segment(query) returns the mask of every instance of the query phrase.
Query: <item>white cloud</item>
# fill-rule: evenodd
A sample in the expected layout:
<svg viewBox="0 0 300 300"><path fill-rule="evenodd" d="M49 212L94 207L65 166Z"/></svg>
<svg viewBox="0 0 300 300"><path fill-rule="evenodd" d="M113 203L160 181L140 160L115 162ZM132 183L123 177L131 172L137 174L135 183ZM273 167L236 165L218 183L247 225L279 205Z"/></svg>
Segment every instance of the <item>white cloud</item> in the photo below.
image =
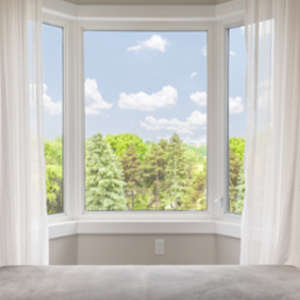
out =
<svg viewBox="0 0 300 300"><path fill-rule="evenodd" d="M229 100L229 110L230 114L238 114L243 112L244 111L244 107L242 102L242 98L238 96L236 97L230 97Z"/></svg>
<svg viewBox="0 0 300 300"><path fill-rule="evenodd" d="M104 100L99 90L98 85L96 79L86 79L85 82L85 110L86 114L89 114L94 115L98 114L102 111L100 110L110 109L113 105Z"/></svg>
<svg viewBox="0 0 300 300"><path fill-rule="evenodd" d="M198 146L205 145L207 140L205 135L201 136L195 137L188 135L189 136L184 135L180 135L180 137L184 142L185 143L191 145ZM165 135L161 135L155 136L155 140L158 141L162 140L160 139L170 140L171 136L172 138L173 133L172 133Z"/></svg>
<svg viewBox="0 0 300 300"><path fill-rule="evenodd" d="M196 72L192 72L190 75L191 80L192 79L197 76L198 73Z"/></svg>
<svg viewBox="0 0 300 300"><path fill-rule="evenodd" d="M199 111L193 111L187 119L183 121L176 118L166 119L168 118L162 118L158 119L152 116L147 116L144 120L140 122L141 127L146 128L144 129L154 131L163 130L172 131L179 134L183 134L192 135L197 128L201 127L206 125L206 114Z"/></svg>
<svg viewBox="0 0 300 300"><path fill-rule="evenodd" d="M62 113L62 102L56 102L47 94L48 88L46 84L43 84L43 100L44 108L47 113L51 115L57 115Z"/></svg>
<svg viewBox="0 0 300 300"><path fill-rule="evenodd" d="M145 129L153 131L164 130L172 131L183 134L192 134L193 132L185 121L181 121L176 118L168 119L164 118L158 119L152 116L147 116L144 121L141 122L141 127L145 128Z"/></svg>
<svg viewBox="0 0 300 300"><path fill-rule="evenodd" d="M127 48L128 51L134 51L136 52L141 50L146 49L156 50L163 53L164 52L166 51L166 48L168 44L168 41L162 37L163 36L157 34L153 34L149 39L142 41L138 41L136 45L132 46Z"/></svg>
<svg viewBox="0 0 300 300"><path fill-rule="evenodd" d="M198 127L202 126L206 124L206 114L203 113L199 111L193 111L189 117L187 119L188 124L192 125L190 126L193 127Z"/></svg>
<svg viewBox="0 0 300 300"><path fill-rule="evenodd" d="M46 84L43 84L43 105L44 111L50 115L58 115L62 113L62 102L60 101L54 101L48 94L48 88ZM30 84L29 86L29 90L30 104L32 107L33 109L35 106L36 94L37 92L36 85L34 84Z"/></svg>
<svg viewBox="0 0 300 300"><path fill-rule="evenodd" d="M121 93L118 102L120 108L127 109L133 109L141 111L153 111L160 108L176 104L178 96L177 89L169 85L168 86L164 86L161 90L155 93L149 94L142 91L137 93L133 93L129 94L125 93Z"/></svg>
<svg viewBox="0 0 300 300"><path fill-rule="evenodd" d="M200 106L206 106L207 102L207 96L206 92L202 91L196 91L196 92L191 94L190 97L191 100Z"/></svg>
<svg viewBox="0 0 300 300"><path fill-rule="evenodd" d="M44 111L50 115L58 115L62 113L62 102L60 101L54 101L48 94L48 88L46 84L43 84L43 107ZM34 108L36 103L36 94L37 92L36 85L31 83L30 85L29 83L29 98L31 107Z"/></svg>
<svg viewBox="0 0 300 300"><path fill-rule="evenodd" d="M207 141L206 140L206 136L195 137L191 137L189 136L187 137L183 137L184 142L187 144L197 146L205 145Z"/></svg>
<svg viewBox="0 0 300 300"><path fill-rule="evenodd" d="M100 92L99 91L97 83L95 79L87 79L85 82L85 100L86 102L85 106L85 110L87 114L99 114L101 110L106 109L111 109L112 105L104 100ZM43 103L45 112L51 115L58 115L62 113L62 101L54 101L48 93L48 86L45 84L43 84ZM36 90L32 84L30 84L30 97L32 102L34 95L31 93L36 93Z"/></svg>

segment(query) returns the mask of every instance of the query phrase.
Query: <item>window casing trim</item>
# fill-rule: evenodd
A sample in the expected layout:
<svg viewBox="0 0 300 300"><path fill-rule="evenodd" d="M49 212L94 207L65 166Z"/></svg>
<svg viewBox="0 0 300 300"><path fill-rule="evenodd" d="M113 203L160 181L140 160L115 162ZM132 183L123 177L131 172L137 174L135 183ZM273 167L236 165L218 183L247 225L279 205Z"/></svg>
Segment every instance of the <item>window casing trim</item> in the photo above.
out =
<svg viewBox="0 0 300 300"><path fill-rule="evenodd" d="M82 182L81 193L80 218L87 219L154 219L183 219L190 220L188 219L209 218L211 215L213 201L211 199L210 195L212 191L209 178L211 171L211 166L213 159L207 154L207 192L206 196L207 206L207 210L203 211L143 211L89 211L85 210L85 185L84 179L80 181ZM213 37L212 33L213 29L213 25L202 25L204 24L195 25L185 24L184 26L180 25L176 22L166 25L148 24L134 25L130 24L126 25L115 24L113 30L121 31L193 31L207 31L207 47L213 49ZM207 85L207 133L207 153L213 153L209 150L211 143L209 133L210 124L214 122L209 116L213 116L208 112L213 110L211 97L212 91L209 90L209 85ZM100 23L91 22L85 23L79 22L81 39L83 42L83 37L84 31L93 30L111 30L111 27ZM212 64L213 57L208 50L207 57L207 78L214 76L209 65ZM81 174L84 174L85 170L85 162L84 143L81 144L81 152ZM85 113L83 108L81 114L82 126L83 130L81 132L82 136L79 138L83 141L85 141ZM80 85L81 89L81 93L83 96L83 79L84 75L82 70L81 72L82 84ZM82 102L81 107L84 107L84 97L82 96L81 100ZM82 61L84 61L84 55L82 51ZM206 80L210 83L210 79Z"/></svg>
<svg viewBox="0 0 300 300"><path fill-rule="evenodd" d="M224 50L225 55L224 60L224 94L226 98L225 101L225 120L224 124L225 124L224 128L225 132L224 134L226 139L224 144L225 150L225 172L224 176L225 180L224 198L225 204L224 203L225 210L224 214L229 215L234 218L242 216L238 214L229 211L229 201L230 203L229 194L229 136L229 97L230 99L229 92L229 59L230 55L229 42L229 29L240 27L244 25L244 21L239 18L235 18L224 24Z"/></svg>
<svg viewBox="0 0 300 300"><path fill-rule="evenodd" d="M68 157L67 152L65 148L65 144L66 120L68 115L66 112L67 107L68 91L68 75L67 73L68 67L66 59L68 55L68 42L67 38L68 34L68 24L65 20L56 18L56 17L51 15L43 14L43 20L42 24L46 24L47 25L57 27L62 29L62 36L63 34L62 41L63 45L62 52L62 65L63 81L62 85L63 91L62 96L63 94L62 105L63 105L62 110L62 150L63 148L62 160L63 168L62 166L63 188L63 212L59 213L55 213L48 216L54 220L58 220L62 218L66 218L70 213L69 201L66 201L65 196L66 195L65 191L68 185L65 180L68 176L65 176L67 168L65 166L65 158Z"/></svg>

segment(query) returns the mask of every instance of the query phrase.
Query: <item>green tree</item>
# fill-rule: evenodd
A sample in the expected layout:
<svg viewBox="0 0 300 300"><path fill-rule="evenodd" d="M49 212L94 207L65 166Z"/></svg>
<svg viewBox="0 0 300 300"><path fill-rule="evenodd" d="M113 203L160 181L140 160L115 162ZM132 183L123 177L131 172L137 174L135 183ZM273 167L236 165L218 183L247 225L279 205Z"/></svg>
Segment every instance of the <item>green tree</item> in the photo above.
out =
<svg viewBox="0 0 300 300"><path fill-rule="evenodd" d="M115 135L107 135L105 139L105 140L110 146L114 153L115 153L117 157L122 158L125 153L130 145L134 145L138 156L141 160L143 160L148 149L147 145L146 145L142 139L135 134L119 134Z"/></svg>
<svg viewBox="0 0 300 300"><path fill-rule="evenodd" d="M169 201L168 207L175 209L182 209L183 202L182 201L185 194L188 174L188 169L184 146L179 136L175 133L171 138L169 142L168 150L167 155L167 172L166 179L167 189L167 193Z"/></svg>
<svg viewBox="0 0 300 300"><path fill-rule="evenodd" d="M63 211L63 178L62 155L62 138L58 138L54 140L46 140L44 144L44 150L46 170L46 184L47 206L48 215L49 214L59 213Z"/></svg>
<svg viewBox="0 0 300 300"><path fill-rule="evenodd" d="M229 212L236 213L240 214L242 212L245 189L244 168L244 159L245 139L241 138L230 138L229 143L229 203Z"/></svg>
<svg viewBox="0 0 300 300"><path fill-rule="evenodd" d="M148 154L145 159L144 170L144 174L145 186L148 191L150 200L147 207L149 209L155 209L157 210L165 208L165 205L160 201L163 193L164 187L164 182L166 174L167 158L165 148L167 145L167 140L161 140L159 144L152 143L151 147Z"/></svg>
<svg viewBox="0 0 300 300"><path fill-rule="evenodd" d="M123 178L122 166L112 151L109 145L103 138L101 134L96 134L87 140L86 151L86 206L88 210L122 210L126 209L126 201L124 193L124 188L125 184Z"/></svg>
<svg viewBox="0 0 300 300"><path fill-rule="evenodd" d="M206 209L206 146L192 146L183 143L179 136L175 133L169 140L161 139L159 143L145 142L135 134L128 134L110 135L103 139L101 134L97 134L87 140L86 145L86 206L88 210L123 210L128 208L133 209L181 209L185 210ZM49 214L63 212L63 151L62 137L54 140L46 140L44 147L46 166L47 207ZM242 213L245 190L244 165L244 156L245 140L241 138L230 138L229 143L229 211L235 213Z"/></svg>
<svg viewBox="0 0 300 300"><path fill-rule="evenodd" d="M127 204L128 208L133 209L135 208L135 199L137 195L141 191L143 183L142 176L142 165L140 159L137 154L135 144L130 144L122 157L122 163L125 181L126 183L126 188Z"/></svg>
<svg viewBox="0 0 300 300"><path fill-rule="evenodd" d="M206 157L205 146L198 147L186 145L186 149L185 154L187 171L186 178L186 188L183 200L182 208L186 210L206 210Z"/></svg>

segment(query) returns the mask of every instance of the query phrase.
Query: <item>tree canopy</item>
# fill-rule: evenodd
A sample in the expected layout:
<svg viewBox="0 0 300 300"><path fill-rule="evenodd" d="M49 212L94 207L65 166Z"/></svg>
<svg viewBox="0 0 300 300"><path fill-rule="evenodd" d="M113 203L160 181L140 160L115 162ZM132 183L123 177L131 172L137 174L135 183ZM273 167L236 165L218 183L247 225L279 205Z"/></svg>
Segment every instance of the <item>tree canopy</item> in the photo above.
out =
<svg viewBox="0 0 300 300"><path fill-rule="evenodd" d="M162 139L158 142L146 142L134 134L127 134L109 135L105 137L98 133L86 139L85 162L85 187L86 209L91 211L104 210L205 210L207 206L206 199L206 146L192 146L184 143L176 133L169 139ZM63 212L63 194L62 139L58 138L52 141L46 140L45 145L47 200L48 214ZM244 154L245 140L241 138L230 138L229 145L229 211L233 213L241 213L243 208L243 202L245 190L244 183Z"/></svg>

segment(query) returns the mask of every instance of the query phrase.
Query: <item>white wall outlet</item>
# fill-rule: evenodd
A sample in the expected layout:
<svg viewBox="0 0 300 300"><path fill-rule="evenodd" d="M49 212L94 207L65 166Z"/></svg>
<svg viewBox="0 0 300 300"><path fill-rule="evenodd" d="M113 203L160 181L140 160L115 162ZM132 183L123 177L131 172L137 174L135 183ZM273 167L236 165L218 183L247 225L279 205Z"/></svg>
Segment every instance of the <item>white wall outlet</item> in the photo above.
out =
<svg viewBox="0 0 300 300"><path fill-rule="evenodd" d="M163 239L156 239L155 242L155 255L164 255L165 253L165 240Z"/></svg>

